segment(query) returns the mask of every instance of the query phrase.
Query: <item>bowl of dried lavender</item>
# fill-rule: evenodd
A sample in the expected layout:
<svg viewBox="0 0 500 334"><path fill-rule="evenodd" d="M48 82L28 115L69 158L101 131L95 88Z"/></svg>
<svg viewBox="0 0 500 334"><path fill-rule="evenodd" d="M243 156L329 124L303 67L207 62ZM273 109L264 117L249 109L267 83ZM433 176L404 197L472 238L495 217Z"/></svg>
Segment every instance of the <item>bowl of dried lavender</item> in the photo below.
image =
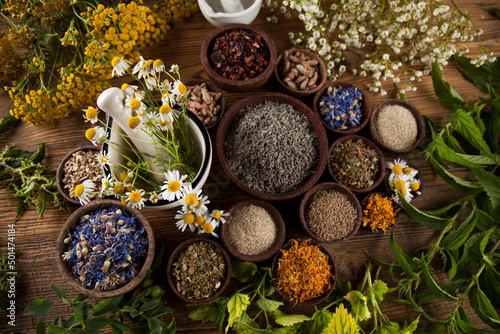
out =
<svg viewBox="0 0 500 334"><path fill-rule="evenodd" d="M331 82L325 84L315 95L313 103L313 109L321 119L325 128L339 135L349 135L357 133L369 122L371 115L371 111L370 102L368 97L363 90L356 86L348 83L340 82Z"/></svg>
<svg viewBox="0 0 500 334"><path fill-rule="evenodd" d="M91 181L97 185L101 184L103 173L100 161L100 148L95 146L81 146L68 152L59 165L56 171L56 183L60 194L69 202L80 206L80 202L78 198L75 194L75 187L87 180ZM87 197L91 200L98 196L92 194Z"/></svg>
<svg viewBox="0 0 500 334"><path fill-rule="evenodd" d="M216 141L217 154L224 170L231 180L241 189L257 199L267 201L277 201L286 200L299 196L313 186L323 173L328 159L328 141L325 130L320 121L314 114L310 108L296 98L280 93L260 93L242 99L229 108L218 126Z"/></svg>
<svg viewBox="0 0 500 334"><path fill-rule="evenodd" d="M363 136L355 135L348 135L339 138L332 143L329 148L329 155L328 170L335 182L345 185L356 195L368 193L373 190L384 180L385 172L385 159L383 154L376 144Z"/></svg>
<svg viewBox="0 0 500 334"><path fill-rule="evenodd" d="M326 82L327 76L327 69L322 59L313 52L308 50L292 48L281 53L277 59L277 64L274 71L274 76L280 89L285 93L298 98L302 98L312 95L322 88Z"/></svg>
<svg viewBox="0 0 500 334"><path fill-rule="evenodd" d="M226 223L221 225L221 240L228 251L235 257L243 261L260 262L268 259L275 255L283 244L285 237L285 224L281 215L277 209L268 202L253 199L235 203L228 211L229 215Z"/></svg>
<svg viewBox="0 0 500 334"><path fill-rule="evenodd" d="M251 90L261 86L270 78L275 68L277 57L277 53L275 45L272 39L261 29L255 26L240 24L234 24L217 28L207 35L201 47L201 62L210 80L224 90L242 92Z"/></svg>
<svg viewBox="0 0 500 334"><path fill-rule="evenodd" d="M331 182L324 182L317 184L305 193L301 201L299 208L299 218L304 231L315 240L320 243L340 243L353 237L358 231L361 225L362 212L360 203L357 198L346 186Z"/></svg>
<svg viewBox="0 0 500 334"><path fill-rule="evenodd" d="M272 263L272 277L271 282L280 296L287 301L292 303L296 306L313 306L325 301L334 289L337 277L337 267L334 258L330 252L320 244L310 239L302 240L290 239L275 256Z"/></svg>
<svg viewBox="0 0 500 334"><path fill-rule="evenodd" d="M152 228L140 212L123 204L119 201L108 199L97 199L79 208L69 216L59 233L56 246L58 257L57 265L60 272L73 287L86 295L101 298L108 298L124 294L130 291L142 282L152 264L155 250L155 241Z"/></svg>
<svg viewBox="0 0 500 334"><path fill-rule="evenodd" d="M231 276L231 261L229 256L225 250L216 242L210 239L202 238L194 238L185 241L176 247L170 256L167 267L167 277L170 287L177 296L184 301L191 303L203 303L214 299L221 294L222 294L229 284Z"/></svg>

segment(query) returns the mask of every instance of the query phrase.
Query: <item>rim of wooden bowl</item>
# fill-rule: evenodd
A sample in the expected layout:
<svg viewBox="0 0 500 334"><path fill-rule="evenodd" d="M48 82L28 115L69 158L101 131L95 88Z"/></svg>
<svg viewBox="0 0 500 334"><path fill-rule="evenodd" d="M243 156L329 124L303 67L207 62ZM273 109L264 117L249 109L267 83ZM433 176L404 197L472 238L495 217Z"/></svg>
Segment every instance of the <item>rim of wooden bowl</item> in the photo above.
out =
<svg viewBox="0 0 500 334"><path fill-rule="evenodd" d="M57 259L56 263L60 273L65 278L67 282L77 290L91 297L104 298L108 298L118 296L129 292L139 285L145 277L153 262L155 251L155 241L153 231L151 226L144 216L137 210L122 204L120 201L111 199L96 199L81 207L76 210L67 218L58 235L56 246ZM64 240L71 231L73 231L74 227L80 223L80 217L88 213L93 212L102 207L110 207L113 206L127 212L138 220L146 230L148 238L148 253L140 271L129 283L115 290L103 291L97 291L81 286L76 280L69 267L68 262L62 260L62 255L65 250Z"/></svg>
<svg viewBox="0 0 500 334"><path fill-rule="evenodd" d="M273 73L276 80L280 89L285 93L295 97L300 98L306 97L314 94L321 89L322 89L326 82L328 73L324 61L318 55L311 51L303 49L292 48L285 51L279 55L277 59L275 68ZM306 90L293 89L286 85L283 81L280 75L280 71L281 61L285 52L293 53L300 52L318 61L319 78L319 82L315 88Z"/></svg>
<svg viewBox="0 0 500 334"><path fill-rule="evenodd" d="M316 115L321 121L324 127L330 131L336 134L341 135L351 135L356 133L363 129L368 123L373 116L369 96L365 92L365 91L358 86L344 82L336 81L324 84L322 88L315 94L313 102L313 109ZM347 88L357 88L361 93L363 97L363 113L362 120L359 126L353 129L349 130L341 130L335 129L329 126L323 119L320 114L319 109L319 103L322 98L329 87L340 87Z"/></svg>
<svg viewBox="0 0 500 334"><path fill-rule="evenodd" d="M368 224L365 228L373 233L378 234L384 234L391 231L394 228L398 225L400 218L400 213L398 212L397 211L396 216L395 223L392 225L385 231L378 229L373 230ZM364 196L363 197L360 202L363 211L364 209L365 203L371 195L379 194L386 198L390 199L391 195L390 195L385 192L378 191L374 191L369 193ZM391 200L390 200L394 210L398 209L397 205Z"/></svg>
<svg viewBox="0 0 500 334"><path fill-rule="evenodd" d="M225 110L225 100L223 91L214 82L207 80L194 78L194 79L187 80L185 83L186 86L193 86L200 85L204 83L210 92L221 93L221 96L217 104L221 106L221 110L219 115L218 116L216 121L209 126L205 126L207 130L211 129L217 126L222 118L224 114Z"/></svg>
<svg viewBox="0 0 500 334"><path fill-rule="evenodd" d="M274 42L268 34L258 27L244 24L232 24L217 28L210 32L202 43L200 56L202 65L210 80L212 80L216 85L225 90L229 91L242 92L252 90L261 86L272 76L277 60L277 50ZM234 30L245 30L261 36L263 42L269 50L269 62L267 67L262 73L255 77L247 80L233 80L226 78L224 78L215 71L210 64L209 57L209 49L213 43L213 40L227 31L231 31Z"/></svg>
<svg viewBox="0 0 500 334"><path fill-rule="evenodd" d="M384 179L386 169L384 156L381 150L377 146L374 142L365 137L357 135L347 135L337 139L329 146L328 163L328 169L329 173L336 183L341 184L345 186L355 194L364 194L369 192L376 188ZM340 182L333 172L330 162L331 153L335 145L342 142L349 140L353 140L354 141L360 139L367 145L374 149L377 153L379 157L379 172L377 177L374 182L370 187L364 188L356 188L350 187Z"/></svg>
<svg viewBox="0 0 500 334"><path fill-rule="evenodd" d="M184 301L191 303L201 303L208 302L216 298L223 293L228 286L231 278L232 267L230 258L228 254L221 245L214 241L210 239L206 238L201 238L197 237L197 238L188 239L177 246L172 253L169 259L167 267L167 279L170 286L175 295ZM181 252L188 246L197 242L202 242L210 244L220 251L224 259L226 267L226 271L223 284L214 294L209 297L200 299L188 298L178 291L176 287L175 281L172 274L172 266L174 262L178 257Z"/></svg>
<svg viewBox="0 0 500 334"><path fill-rule="evenodd" d="M260 262L268 259L275 255L281 247L285 239L286 230L284 221L278 210L272 205L267 202L258 200L250 199L251 200L242 201L235 204L228 210L229 216L225 224L221 224L221 239L224 245L231 255L243 261L256 262ZM265 209L272 217L277 227L277 231L276 238L273 245L266 251L262 253L254 255L249 255L239 252L230 242L228 238L228 229L227 224L229 224L233 215L239 210L250 205L258 206Z"/></svg>
<svg viewBox="0 0 500 334"><path fill-rule="evenodd" d="M395 98L391 98L381 102L376 106L372 112L370 123L370 134L373 141L381 148L385 151L398 154L408 153L418 147L418 146L425 137L425 122L423 117L420 111L412 104L404 100L399 99ZM383 144L379 138L378 133L376 129L376 121L380 110L387 105L399 105L407 109L412 113L415 118L416 123L418 128L417 137L413 145L406 149L400 150L392 149Z"/></svg>
<svg viewBox="0 0 500 334"><path fill-rule="evenodd" d="M318 243L328 243L330 244L341 243L353 237L358 231L362 222L362 209L359 201L352 191L347 187L339 183L327 182L319 183L314 186L305 193L301 201L299 208L299 220L305 232ZM334 190L346 194L350 202L355 206L357 213L356 223L352 231L345 237L341 239L329 240L320 238L311 231L307 223L305 215L309 207L311 198L318 192L322 190Z"/></svg>
<svg viewBox="0 0 500 334"><path fill-rule="evenodd" d="M278 262L282 254L281 250L288 250L291 246L292 240L296 240L299 243L306 239L290 239L276 254L273 260L271 268L272 273L272 277L271 282L276 289L276 291L280 297L289 302L294 304L294 306L314 306L326 300L332 292L335 287L337 279L337 265L335 259L331 253L331 252L319 243L318 243L311 239L311 245L317 245L321 251L329 257L329 263L332 267L334 276L331 288L322 295L318 297L308 300L296 303L292 301L290 296L277 288L276 286L275 279L276 275L275 274L277 268Z"/></svg>
<svg viewBox="0 0 500 334"><path fill-rule="evenodd" d="M328 161L328 140L324 129L319 119L313 113L309 107L299 100L291 96L280 93L259 93L242 99L237 102L230 108L226 112L218 128L216 142L217 155L225 173L229 176L230 180L236 184L241 189L259 200L270 201L281 201L290 199L298 196L305 192L316 183L322 174ZM311 176L299 187L291 191L284 193L267 193L255 190L249 187L237 178L228 166L224 146L224 142L233 120L240 111L247 106L265 102L266 101L285 103L291 105L298 111L305 115L309 120L317 137L319 146L318 148L319 152L318 162Z"/></svg>
<svg viewBox="0 0 500 334"><path fill-rule="evenodd" d="M76 198L71 197L68 191L64 186L63 180L65 176L64 165L76 152L83 151L83 152L90 151L100 152L101 150L100 148L92 145L84 145L86 146L81 146L74 149L67 153L58 166L56 173L56 183L59 193L62 195L64 199L73 204L77 205L81 205L80 201Z"/></svg>

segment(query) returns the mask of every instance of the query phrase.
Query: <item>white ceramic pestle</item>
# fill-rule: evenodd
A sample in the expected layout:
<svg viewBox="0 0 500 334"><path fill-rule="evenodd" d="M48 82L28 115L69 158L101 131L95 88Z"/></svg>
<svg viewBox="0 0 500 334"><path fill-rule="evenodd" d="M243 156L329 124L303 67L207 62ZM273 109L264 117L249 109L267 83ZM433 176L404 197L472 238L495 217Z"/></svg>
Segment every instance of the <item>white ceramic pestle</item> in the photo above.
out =
<svg viewBox="0 0 500 334"><path fill-rule="evenodd" d="M198 4L203 15L211 24L217 27L232 24L250 24L258 14L262 4L262 0L198 0Z"/></svg>
<svg viewBox="0 0 500 334"><path fill-rule="evenodd" d="M220 0L225 13L235 13L240 12L244 10L244 8L240 0Z"/></svg>
<svg viewBox="0 0 500 334"><path fill-rule="evenodd" d="M143 157L146 162L150 163L149 168L153 171L152 176L158 183L162 183L164 179L162 170L155 164L151 163L156 156L158 156L158 148L154 145L151 137L138 127L134 129L129 128L127 122L129 116L124 107L125 93L119 88L115 87L111 87L102 92L98 98L97 103L98 107L105 112L109 116L113 117L113 123L116 123L121 129L130 139L136 148L138 152L143 153ZM113 161L118 161L122 160L120 153L116 152L116 149L121 149L118 146L113 149L109 148L110 160ZM114 170L113 166L111 163L110 167ZM112 136L118 139L119 136Z"/></svg>

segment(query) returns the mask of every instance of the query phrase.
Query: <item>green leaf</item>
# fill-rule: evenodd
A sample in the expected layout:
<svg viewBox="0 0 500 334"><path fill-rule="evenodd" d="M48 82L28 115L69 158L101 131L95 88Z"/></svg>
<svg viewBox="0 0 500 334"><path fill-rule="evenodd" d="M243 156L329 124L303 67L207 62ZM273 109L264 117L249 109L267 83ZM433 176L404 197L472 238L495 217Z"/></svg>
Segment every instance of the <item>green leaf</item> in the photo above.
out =
<svg viewBox="0 0 500 334"><path fill-rule="evenodd" d="M193 319L191 320L201 321L204 323L211 320L212 315L217 307L217 303L211 302L209 303L199 305L197 309L188 314L188 318Z"/></svg>
<svg viewBox="0 0 500 334"><path fill-rule="evenodd" d="M493 210L497 212L500 210L500 178L482 169L472 169L472 171L477 178L479 183L484 189L490 200Z"/></svg>
<svg viewBox="0 0 500 334"><path fill-rule="evenodd" d="M165 334L175 334L176 332L176 325L175 318L172 318L172 320L170 324L165 328Z"/></svg>
<svg viewBox="0 0 500 334"><path fill-rule="evenodd" d="M468 334L498 334L498 331L494 331L485 329L479 329L474 327L468 323L460 319L457 319L457 324L461 331Z"/></svg>
<svg viewBox="0 0 500 334"><path fill-rule="evenodd" d="M77 295L71 302L71 304L72 306L77 304L77 303L87 299L88 297L87 295L83 294L79 293L81 294L77 294Z"/></svg>
<svg viewBox="0 0 500 334"><path fill-rule="evenodd" d="M375 280L372 285L371 290L371 291L374 295L376 302L380 304L383 300L386 293L390 291L386 283L380 280Z"/></svg>
<svg viewBox="0 0 500 334"><path fill-rule="evenodd" d="M460 109L453 113L449 116L452 124L453 128L457 131L473 146L486 155L491 156L492 153L487 143L482 137L481 131L476 124L472 116L463 110Z"/></svg>
<svg viewBox="0 0 500 334"><path fill-rule="evenodd" d="M276 301L261 297L256 302L259 307L263 310L271 312L274 311L284 304L283 303L283 302Z"/></svg>
<svg viewBox="0 0 500 334"><path fill-rule="evenodd" d="M483 292L483 291L477 288L472 288L469 292L469 300L472 307L476 313L485 323L494 328L498 328L498 325L495 325L495 321L491 321L494 320L499 321L500 319L496 311L488 298Z"/></svg>
<svg viewBox="0 0 500 334"><path fill-rule="evenodd" d="M46 324L41 320L37 323L36 330L36 334L45 334L46 332Z"/></svg>
<svg viewBox="0 0 500 334"><path fill-rule="evenodd" d="M59 326L54 325L50 323L46 325L48 325L48 330L54 334L56 334L67 333L67 329Z"/></svg>
<svg viewBox="0 0 500 334"><path fill-rule="evenodd" d="M449 219L439 217L431 215L422 211L421 211L406 201L406 199L398 192L399 199L405 213L411 218L423 225L436 230L442 230L450 223Z"/></svg>
<svg viewBox="0 0 500 334"><path fill-rule="evenodd" d="M9 115L4 117L3 117L1 121L0 122L0 137L9 130L17 124L18 120L13 116Z"/></svg>
<svg viewBox="0 0 500 334"><path fill-rule="evenodd" d="M119 330L123 332L126 332L130 330L130 327L127 325L123 323L116 320L112 320L110 323L110 326L112 326Z"/></svg>
<svg viewBox="0 0 500 334"><path fill-rule="evenodd" d="M457 273L458 268L457 263L457 259L454 254L457 252L453 252L447 249L442 250L445 252L447 260L448 270L448 276L451 281L455 276Z"/></svg>
<svg viewBox="0 0 500 334"><path fill-rule="evenodd" d="M455 176L450 173L445 169L430 155L429 160L430 164L431 163L438 174L448 185L451 189L457 192L467 195L474 195L482 191L482 186L475 182L465 181Z"/></svg>
<svg viewBox="0 0 500 334"><path fill-rule="evenodd" d="M161 303L158 301L150 301L145 303L140 307L139 311L140 313L144 313L152 309L153 309L159 305Z"/></svg>
<svg viewBox="0 0 500 334"><path fill-rule="evenodd" d="M442 244L443 247L451 251L456 250L465 243L471 233L475 227L478 218L476 208L474 207L469 216L465 221L461 223L457 230L450 231L444 238Z"/></svg>
<svg viewBox="0 0 500 334"><path fill-rule="evenodd" d="M483 271L479 277L479 285L486 295L489 296L491 302L496 308L500 308L500 279L496 273L488 269Z"/></svg>
<svg viewBox="0 0 500 334"><path fill-rule="evenodd" d="M64 327L67 328L73 327L75 325L79 323L75 320L75 319L74 315L71 315L65 322Z"/></svg>
<svg viewBox="0 0 500 334"><path fill-rule="evenodd" d="M58 297L62 299L62 298L66 298L66 292L64 288L65 287L54 286L56 285L51 284L51 287L52 289Z"/></svg>
<svg viewBox="0 0 500 334"><path fill-rule="evenodd" d="M486 93L489 93L489 87L492 86L497 87L498 83L500 80L500 76L496 75L494 71L490 68L489 68L487 63L485 62L486 66L485 65L477 67L476 65L471 63L471 59L461 56L455 57L455 58L460 66L462 71L466 77L470 79L474 84L477 88ZM488 60L487 62L490 62L490 66L492 63Z"/></svg>
<svg viewBox="0 0 500 334"><path fill-rule="evenodd" d="M75 318L76 321L81 324L84 325L86 318L87 320L88 314L89 306L88 304L84 302L85 303L79 303L76 305L74 314Z"/></svg>
<svg viewBox="0 0 500 334"><path fill-rule="evenodd" d="M360 329L356 321L347 310L342 303L336 308L336 309L332 316L331 320L327 327L322 331L322 334L356 334L360 333Z"/></svg>
<svg viewBox="0 0 500 334"><path fill-rule="evenodd" d="M460 200L441 208L433 210L427 211L424 212L427 214L433 216L439 217L443 217L447 218L452 216L457 213L458 213L458 211L461 207L462 202Z"/></svg>
<svg viewBox="0 0 500 334"><path fill-rule="evenodd" d="M439 142L437 151L440 156L444 159L469 168L478 168L482 166L477 163L477 160L491 161L491 158L485 156L484 160L481 156L468 155L459 153L449 147L443 142Z"/></svg>
<svg viewBox="0 0 500 334"><path fill-rule="evenodd" d="M392 252L397 261L401 266L406 277L410 279L416 278L414 270L418 268L418 264L404 252L396 242L394 238L394 234L392 230L391 234L391 238L390 243Z"/></svg>
<svg viewBox="0 0 500 334"><path fill-rule="evenodd" d="M47 314L53 308L54 304L54 302L48 300L42 299L37 299L29 304L24 311L23 315L42 316L43 316Z"/></svg>
<svg viewBox="0 0 500 334"><path fill-rule="evenodd" d="M227 332L232 323L241 315L244 310L245 312L250 302L249 295L240 293L234 293L227 303L227 309L229 314L228 325L226 328L226 332Z"/></svg>
<svg viewBox="0 0 500 334"><path fill-rule="evenodd" d="M327 310L323 309L322 309L315 311L315 312L312 317L312 318L309 322L309 328L308 333L311 334L321 334L323 331L329 324L332 319L332 313Z"/></svg>
<svg viewBox="0 0 500 334"><path fill-rule="evenodd" d="M461 97L444 79L439 65L436 61L433 65L432 76L432 80L435 92L442 105L446 108L454 111L465 107L466 103Z"/></svg>
<svg viewBox="0 0 500 334"><path fill-rule="evenodd" d="M491 165L497 165L500 160L500 155L496 154L494 154L490 157L491 156L479 155L473 155L457 153L458 159L463 159L462 162L465 161L467 162L465 164L471 165L469 167L475 168L472 166L485 167Z"/></svg>
<svg viewBox="0 0 500 334"><path fill-rule="evenodd" d="M423 254L422 257L422 262L421 260L422 268L422 272L424 276L424 278L430 291L431 291L437 296L439 296L439 299L445 301L457 301L458 299L457 297L453 296L447 292L442 289L436 282L432 276L431 272L430 271L429 266L426 261L425 263L425 258Z"/></svg>
<svg viewBox="0 0 500 334"><path fill-rule="evenodd" d="M351 303L352 311L356 319L358 319L362 321L370 318L371 314L368 308L367 297L360 292L361 291L353 290L343 297Z"/></svg>
<svg viewBox="0 0 500 334"><path fill-rule="evenodd" d="M459 153L466 154L466 153L463 149L458 141L455 137L451 135L447 135L446 138L446 144L457 152Z"/></svg>
<svg viewBox="0 0 500 334"><path fill-rule="evenodd" d="M224 324L226 320L226 311L228 300L226 299L220 299L215 302L216 308L215 306L214 311L211 317L211 319L214 324L219 332L223 332Z"/></svg>
<svg viewBox="0 0 500 334"><path fill-rule="evenodd" d="M92 317L86 320L85 323L86 328L92 330L97 330L103 328L108 325L111 321L112 320L105 317L99 317L101 316L97 317Z"/></svg>
<svg viewBox="0 0 500 334"><path fill-rule="evenodd" d="M161 267L162 262L165 251L164 249L164 245L163 243L159 251L155 253L154 259L152 264L151 266L151 270L154 271L155 271Z"/></svg>
<svg viewBox="0 0 500 334"><path fill-rule="evenodd" d="M158 334L162 333L163 329L162 328L161 322L159 319L155 318L152 318L148 319L148 329L149 329L151 334Z"/></svg>
<svg viewBox="0 0 500 334"><path fill-rule="evenodd" d="M288 315L282 312L278 311L273 313L275 317L275 322L280 325L283 326L287 327L295 325L302 322L311 320L311 318L305 315L301 314L294 314Z"/></svg>
<svg viewBox="0 0 500 334"><path fill-rule="evenodd" d="M500 107L498 108L494 108L486 112L481 112L481 116L485 125L486 130L485 131L484 137L492 151L497 153L498 149L498 137L500 133ZM496 98L499 102L500 104L500 99Z"/></svg>
<svg viewBox="0 0 500 334"><path fill-rule="evenodd" d="M166 314L170 314L174 312L174 311L172 308L168 307L161 307L163 308L159 308L155 309L148 314L148 317L158 317Z"/></svg>
<svg viewBox="0 0 500 334"><path fill-rule="evenodd" d="M237 260L232 266L232 270L231 277L236 279L240 282L242 283L246 283L252 280L258 269L256 264L252 262L246 262Z"/></svg>
<svg viewBox="0 0 500 334"><path fill-rule="evenodd" d="M94 307L93 308L91 312L91 315L96 316L101 316L118 308L121 301L123 297L123 295L118 296L114 297L107 299L106 299L101 302Z"/></svg>
<svg viewBox="0 0 500 334"><path fill-rule="evenodd" d="M399 92L399 98L402 100L407 101L406 97L403 91L401 89Z"/></svg>
<svg viewBox="0 0 500 334"><path fill-rule="evenodd" d="M28 160L35 164L40 163L41 163L45 156L45 144L42 142L39 147L37 152L32 155Z"/></svg>

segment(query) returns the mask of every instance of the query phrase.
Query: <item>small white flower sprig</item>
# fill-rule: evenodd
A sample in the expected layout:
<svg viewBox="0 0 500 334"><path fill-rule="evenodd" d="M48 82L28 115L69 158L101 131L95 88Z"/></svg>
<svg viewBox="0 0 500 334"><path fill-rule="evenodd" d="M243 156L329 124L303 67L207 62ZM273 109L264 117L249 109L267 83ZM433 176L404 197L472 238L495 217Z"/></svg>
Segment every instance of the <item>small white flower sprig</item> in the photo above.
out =
<svg viewBox="0 0 500 334"><path fill-rule="evenodd" d="M373 83L369 85L370 91L386 95L382 83L389 79L400 87L400 93L417 90L414 83L420 81L422 76L429 74L435 61L440 65L446 65L453 55L468 52L459 42L473 41L476 36L481 48L474 62L481 65L488 58L488 51L483 45L480 38L482 30L476 29L469 14L460 10L453 2L454 8L444 5L442 0L421 1L417 0L388 1L384 0L338 0L334 1L322 0L265 0L264 4L275 14L267 20L277 22L277 13L283 13L287 19L298 15L306 31L289 33L290 42L297 47L302 47L315 52L324 59L331 80L335 80L347 70L344 53L349 48L362 49L361 53L366 52L365 46L373 47L365 56L365 61L357 68L351 68L352 74L364 77L373 76Z"/></svg>
<svg viewBox="0 0 500 334"><path fill-rule="evenodd" d="M417 176L418 174L418 170L411 167L407 164L405 160L401 159L397 159L393 162L386 162L386 166L390 171L388 179L390 189L392 189L395 195L393 198L394 201L399 202L398 190L408 203L411 201L415 195L419 195L421 194L420 190L421 182Z"/></svg>
<svg viewBox="0 0 500 334"><path fill-rule="evenodd" d="M221 210L209 211L207 204L210 203L207 196L202 195L202 191L193 189L191 182L196 172L183 161L193 155L194 149L186 143L182 143L176 131L188 123L181 118L186 117L185 100L186 87L180 80L179 67L173 64L167 73L162 60L144 60L141 55L139 63L135 65L131 73L142 85L142 91L138 86L125 84L121 88L125 97L124 109L128 116L127 125L132 129L138 128L148 134L151 139L174 158L174 163L170 163L167 170L163 173L163 183L159 184L145 175L153 173L144 160L134 161L128 158L125 166L113 162L114 168L120 168L117 180L105 172L99 187L88 179L76 186L74 191L82 205L90 201L89 195L110 196L120 199L123 204L139 210L145 206L146 202L157 203L160 199L178 203L181 208L175 217L177 227L184 232L188 226L191 232L218 236L214 231L221 222L225 224L225 218L228 214ZM96 126L86 130L86 136L93 144L106 143L112 149L117 149L109 141L104 126ZM128 72L131 64L120 56L112 59L113 75L120 76ZM99 110L93 106L84 110L84 119L92 124L100 122L98 118ZM101 152L98 157L104 171L111 165L110 154ZM161 105L156 107L152 92L156 90L161 93ZM181 111L174 109L178 104L175 100L177 96L181 97ZM152 189L147 191L136 186L145 183ZM168 74L168 79L161 81L160 73ZM127 142L131 138L119 133ZM190 172L181 175L179 169ZM161 159L158 164L165 165ZM140 157L142 152L135 152Z"/></svg>

